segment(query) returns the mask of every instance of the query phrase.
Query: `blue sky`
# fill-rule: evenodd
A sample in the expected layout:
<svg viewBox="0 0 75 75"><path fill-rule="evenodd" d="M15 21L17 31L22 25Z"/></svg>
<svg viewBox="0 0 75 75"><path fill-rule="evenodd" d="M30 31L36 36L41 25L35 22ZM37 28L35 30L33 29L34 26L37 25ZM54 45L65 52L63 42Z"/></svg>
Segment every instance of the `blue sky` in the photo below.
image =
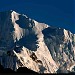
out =
<svg viewBox="0 0 75 75"><path fill-rule="evenodd" d="M75 18L74 12L75 10L74 9L75 5L74 7L75 1L75 0L3 0L1 1L0 2L0 11L13 10L17 11L17 12L25 14L29 17L38 21L38 22L42 22L50 25L53 26L65 28L69 30L70 30L70 31L75 33L75 28L74 30L75 26L75 20L74 22Z"/></svg>

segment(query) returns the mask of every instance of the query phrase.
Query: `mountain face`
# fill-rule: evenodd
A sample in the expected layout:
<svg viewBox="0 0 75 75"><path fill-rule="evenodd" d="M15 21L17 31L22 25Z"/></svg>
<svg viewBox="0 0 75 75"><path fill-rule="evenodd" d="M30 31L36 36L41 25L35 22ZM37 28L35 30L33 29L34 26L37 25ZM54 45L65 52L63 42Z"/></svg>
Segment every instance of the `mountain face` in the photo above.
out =
<svg viewBox="0 0 75 75"><path fill-rule="evenodd" d="M68 72L73 72L75 71L74 67L75 69L75 34L73 34L69 31L61 28L53 27L47 25L43 23L39 23L36 21L27 17L26 15L17 13L18 12L12 11L7 11L5 12L0 12L0 62L4 67L5 68L11 68L11 69L16 71L19 67L26 67L30 69L39 73L56 73L60 72L59 70L61 70L61 72L64 72L64 73L70 71Z"/></svg>

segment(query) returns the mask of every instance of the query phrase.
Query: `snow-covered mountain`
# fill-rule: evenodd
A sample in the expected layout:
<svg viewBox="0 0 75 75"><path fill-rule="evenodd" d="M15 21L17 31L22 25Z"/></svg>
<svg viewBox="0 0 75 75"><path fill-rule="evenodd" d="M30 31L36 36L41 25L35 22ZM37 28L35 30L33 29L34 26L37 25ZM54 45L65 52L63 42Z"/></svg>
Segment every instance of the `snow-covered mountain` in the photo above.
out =
<svg viewBox="0 0 75 75"><path fill-rule="evenodd" d="M40 23L32 19L27 17L26 15L17 13L17 12L10 10L12 11L0 12L0 62L4 67L5 68L10 68L16 71L19 67L26 67L30 69L39 73L57 73L60 69L63 72L67 72L68 70L70 71L74 71L75 61L75 34L73 34L69 31L61 28L52 27L46 24L42 23Z"/></svg>

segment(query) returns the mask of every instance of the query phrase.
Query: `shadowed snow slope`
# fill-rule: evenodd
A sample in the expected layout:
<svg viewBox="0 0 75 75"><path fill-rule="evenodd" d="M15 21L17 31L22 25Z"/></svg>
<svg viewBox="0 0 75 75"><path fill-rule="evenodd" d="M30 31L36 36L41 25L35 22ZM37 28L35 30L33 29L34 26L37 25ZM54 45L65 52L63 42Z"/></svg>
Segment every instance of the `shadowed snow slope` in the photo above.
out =
<svg viewBox="0 0 75 75"><path fill-rule="evenodd" d="M43 23L38 23L38 22L27 17L26 15L20 14L14 11L7 11L5 12L0 12L0 62L4 67L5 68L10 68L16 71L19 67L26 67L34 71L41 73L56 73L57 71L60 67L65 68L62 70L68 70L72 71L74 70L70 70L70 67L75 64L75 35L70 32L70 31L60 28L52 27L47 25Z"/></svg>

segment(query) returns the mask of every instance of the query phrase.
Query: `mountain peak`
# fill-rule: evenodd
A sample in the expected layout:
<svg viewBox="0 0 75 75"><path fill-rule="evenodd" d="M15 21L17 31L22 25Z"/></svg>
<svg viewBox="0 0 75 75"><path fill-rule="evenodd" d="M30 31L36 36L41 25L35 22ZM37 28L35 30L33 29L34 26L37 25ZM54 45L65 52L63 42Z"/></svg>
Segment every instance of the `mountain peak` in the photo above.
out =
<svg viewBox="0 0 75 75"><path fill-rule="evenodd" d="M24 14L20 14L12 10L4 12L2 12L0 14L0 59L1 65L2 65L6 68L10 68L14 70L16 70L18 68L23 66L40 73L57 73L57 70L61 68L60 67L64 68L63 71L66 70L66 71L69 70L71 71L75 64L75 35L70 32L70 31L57 27L52 27L46 24L42 23L40 23L34 20L29 18L25 15ZM4 61L6 62L3 62Z"/></svg>

